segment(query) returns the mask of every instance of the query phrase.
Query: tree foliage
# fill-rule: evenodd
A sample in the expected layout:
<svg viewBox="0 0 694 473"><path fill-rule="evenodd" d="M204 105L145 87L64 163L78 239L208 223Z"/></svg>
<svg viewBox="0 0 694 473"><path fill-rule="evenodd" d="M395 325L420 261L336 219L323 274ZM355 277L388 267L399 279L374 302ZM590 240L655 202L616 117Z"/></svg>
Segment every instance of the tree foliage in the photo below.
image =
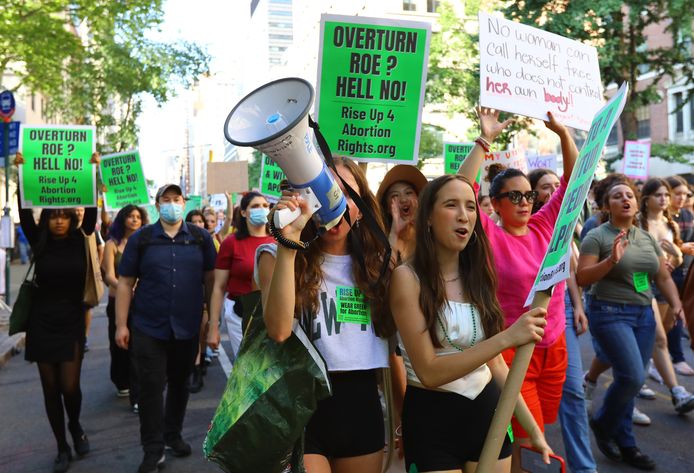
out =
<svg viewBox="0 0 694 473"><path fill-rule="evenodd" d="M463 19L452 3L448 0L440 3L438 10L441 32L432 36L431 42L427 81L426 99L429 104L445 104L448 113L461 113L468 117L473 123L477 122L475 108L479 103L480 89L479 52L479 33L474 29L466 30L466 25L476 18L478 10L495 9L496 1L482 3L480 0L466 1ZM508 145L515 134L520 130L527 128L531 119L521 117L515 121L496 139L501 146ZM472 139L479 130L473 129L467 139Z"/></svg>
<svg viewBox="0 0 694 473"><path fill-rule="evenodd" d="M54 119L72 123L96 125L100 148L105 151L120 151L137 145L137 118L141 110L141 94L151 94L160 104L170 98L177 84L188 86L208 70L209 57L200 47L186 42L161 42L150 39L148 35L163 23L163 0L5 0L0 16L0 70L6 75L14 75L19 81L19 85L43 94L48 103L45 112Z"/></svg>
<svg viewBox="0 0 694 473"><path fill-rule="evenodd" d="M636 109L663 100L657 90L658 81L667 75L679 78L686 84L694 83L694 61L692 57L691 28L694 11L691 0L629 0L570 0L523 0L511 2L466 2L466 14L471 17L460 18L450 0L440 3L440 17L441 33L432 36L427 92L427 98L430 103L446 104L449 111L466 113L475 122L473 109L479 98L479 66L478 35L466 31L465 23L474 22L477 9L502 11L507 18L570 38L588 43L597 48L603 85L630 83L630 92L626 107L621 117L621 123L625 139L635 139L637 130ZM648 48L648 30L659 24L665 25L665 30L673 39L672 44ZM507 144L513 135L527 127L530 121L523 118L515 122L505 135L500 136L501 144ZM635 86L640 74L648 70L654 73L654 79L648 83L641 81L638 90ZM687 100L693 100L691 92Z"/></svg>
<svg viewBox="0 0 694 473"><path fill-rule="evenodd" d="M637 125L636 110L640 107L659 102L664 99L657 92L658 82L665 76L682 77L685 83L694 83L694 64L691 46L691 26L694 15L691 0L601 0L597 2L593 0L551 1L524 0L510 3L503 13L510 18L560 35L591 44L597 48L600 64L601 78L605 86L628 82L630 87L629 97L624 111L620 119L625 139L637 139ZM654 47L648 44L648 29L662 24L672 40L670 44ZM636 87L638 76L648 70L655 74L654 79L647 82L643 81Z"/></svg>

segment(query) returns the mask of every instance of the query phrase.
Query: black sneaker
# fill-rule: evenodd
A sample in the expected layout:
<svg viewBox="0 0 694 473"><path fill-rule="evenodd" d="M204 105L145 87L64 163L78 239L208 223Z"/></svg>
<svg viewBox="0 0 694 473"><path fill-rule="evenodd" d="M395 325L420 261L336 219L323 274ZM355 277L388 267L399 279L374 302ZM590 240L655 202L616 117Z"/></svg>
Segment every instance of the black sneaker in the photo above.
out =
<svg viewBox="0 0 694 473"><path fill-rule="evenodd" d="M611 437L603 432L600 427L593 418L590 418L589 425L595 437L596 443L600 451L608 458L614 461L617 461L621 459L621 454L615 442L611 438Z"/></svg>
<svg viewBox="0 0 694 473"><path fill-rule="evenodd" d="M647 455L643 453L636 447L619 447L622 457L622 461L637 469L646 470L654 470L656 465L654 461Z"/></svg>
<svg viewBox="0 0 694 473"><path fill-rule="evenodd" d="M53 472L56 473L63 473L67 472L69 468L69 464L72 459L72 456L70 450L59 451L59 452L54 461Z"/></svg>
<svg viewBox="0 0 694 473"><path fill-rule="evenodd" d="M178 457L182 457L189 456L192 451L190 445L182 440L183 439L179 437L166 443L166 449L171 451L174 456Z"/></svg>
<svg viewBox="0 0 694 473"><path fill-rule="evenodd" d="M77 455L82 456L87 454L90 450L90 445L87 437L82 428L80 424L68 426L72 436L74 449Z"/></svg>
<svg viewBox="0 0 694 473"><path fill-rule="evenodd" d="M162 468L164 464L165 458L165 453L145 453L143 460L140 465L138 469L138 473L157 473L158 469Z"/></svg>

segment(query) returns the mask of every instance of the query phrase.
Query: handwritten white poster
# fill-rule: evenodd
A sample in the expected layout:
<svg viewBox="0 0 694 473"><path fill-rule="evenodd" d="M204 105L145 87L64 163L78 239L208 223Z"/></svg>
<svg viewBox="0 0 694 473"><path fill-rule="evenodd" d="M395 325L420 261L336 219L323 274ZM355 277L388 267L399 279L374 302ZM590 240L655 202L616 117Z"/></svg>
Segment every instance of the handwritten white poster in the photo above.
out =
<svg viewBox="0 0 694 473"><path fill-rule="evenodd" d="M480 33L479 38L480 62L480 102L483 106L547 121L547 112L551 111L557 120L570 127L587 131L595 114L604 105L597 52L594 47L536 28L479 12Z"/></svg>
<svg viewBox="0 0 694 473"><path fill-rule="evenodd" d="M515 168L520 170L527 174L528 168L525 153L522 149L506 149L508 150L485 153L485 155L481 172L481 180L480 185L481 187L480 194L487 195L490 183L485 180L487 175L489 166L492 164L500 164L508 168Z"/></svg>
<svg viewBox="0 0 694 473"><path fill-rule="evenodd" d="M541 155L527 156L527 163L529 171L536 169L549 169L555 172L557 171L557 154L549 154L547 155Z"/></svg>
<svg viewBox="0 0 694 473"><path fill-rule="evenodd" d="M648 178L648 166L651 146L650 142L626 141L625 140L623 170L623 174L631 178L644 180Z"/></svg>

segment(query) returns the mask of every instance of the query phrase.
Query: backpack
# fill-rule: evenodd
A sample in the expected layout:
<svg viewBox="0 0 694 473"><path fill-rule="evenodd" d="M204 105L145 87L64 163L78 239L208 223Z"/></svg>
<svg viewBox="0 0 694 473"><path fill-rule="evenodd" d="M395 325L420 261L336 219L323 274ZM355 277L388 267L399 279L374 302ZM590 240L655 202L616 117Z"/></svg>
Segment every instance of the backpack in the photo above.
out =
<svg viewBox="0 0 694 473"><path fill-rule="evenodd" d="M137 245L138 259L138 266L142 259L142 258L147 247L151 246L176 245L198 245L202 253L203 250L204 240L204 230L192 224L188 224L187 226L193 238L192 240L184 239L181 241L175 241L172 243L171 241L158 239L153 241L152 237L154 224L149 224L141 229Z"/></svg>

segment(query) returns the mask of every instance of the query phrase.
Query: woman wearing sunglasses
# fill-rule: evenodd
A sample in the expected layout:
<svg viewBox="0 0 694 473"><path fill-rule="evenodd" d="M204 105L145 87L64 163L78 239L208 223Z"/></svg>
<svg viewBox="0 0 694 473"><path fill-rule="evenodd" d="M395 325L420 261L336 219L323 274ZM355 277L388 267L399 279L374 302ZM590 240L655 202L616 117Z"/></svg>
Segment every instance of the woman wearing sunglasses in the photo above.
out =
<svg viewBox="0 0 694 473"><path fill-rule="evenodd" d="M494 264L498 280L497 296L505 316L506 327L511 326L525 311L525 300L534 282L550 241L553 229L578 152L569 131L548 112L549 120L544 124L560 137L561 143L565 176L560 179L560 186L538 213L532 214L532 206L539 194L533 190L527 177L522 171L515 169L505 169L491 178L489 194L495 211L500 218L498 225L484 214L480 213L483 228L489 239L494 255ZM567 364L567 353L564 335L565 325L564 283L560 283L555 289L547 310L547 324L542 341L537 344L524 381L521 392L539 427L544 430L544 425L554 423L557 418ZM499 112L481 107L478 111L481 133L474 147L459 169L459 173L473 182L491 143L512 120L498 121ZM514 471L519 471L519 445L530 445L529 435L514 418L513 429L516 440L514 444ZM514 348L503 351L504 360L510 365L515 354Z"/></svg>

